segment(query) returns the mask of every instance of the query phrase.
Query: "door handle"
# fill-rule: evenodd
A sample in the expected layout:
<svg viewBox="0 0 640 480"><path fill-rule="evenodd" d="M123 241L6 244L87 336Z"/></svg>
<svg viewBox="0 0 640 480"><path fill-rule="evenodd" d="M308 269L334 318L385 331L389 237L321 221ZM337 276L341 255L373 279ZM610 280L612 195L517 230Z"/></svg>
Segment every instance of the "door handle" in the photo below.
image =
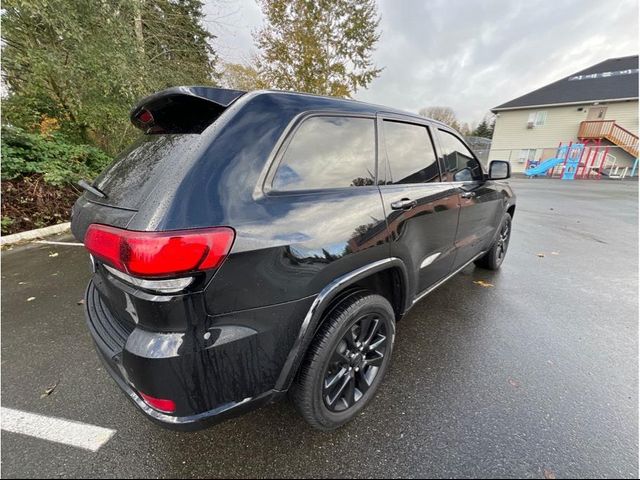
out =
<svg viewBox="0 0 640 480"><path fill-rule="evenodd" d="M465 199L477 197L476 196L476 192L472 191L468 191L470 192L464 192L460 193L461 198L467 198Z"/></svg>
<svg viewBox="0 0 640 480"><path fill-rule="evenodd" d="M392 203L391 204L391 208L394 210L409 210L417 206L417 201L408 199L409 198L404 198L400 200Z"/></svg>

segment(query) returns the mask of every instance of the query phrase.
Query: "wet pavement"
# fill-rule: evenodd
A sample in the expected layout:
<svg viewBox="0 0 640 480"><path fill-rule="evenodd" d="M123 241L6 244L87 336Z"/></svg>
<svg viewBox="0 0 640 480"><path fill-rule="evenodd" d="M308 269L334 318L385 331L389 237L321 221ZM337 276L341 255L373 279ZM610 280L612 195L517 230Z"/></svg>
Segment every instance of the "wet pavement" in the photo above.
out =
<svg viewBox="0 0 640 480"><path fill-rule="evenodd" d="M2 430L2 472L4 477L505 477L547 478L580 477L638 477L638 183L513 179L518 202L510 248L502 270L495 273L469 267L419 303L399 325L392 366L375 401L351 425L330 434L310 430L288 403L278 403L198 433L180 433L163 430L144 419L120 392L99 363L84 324L81 301L89 275L88 258L81 247L39 245L2 252L2 406L114 429L117 434L96 453ZM51 395L41 397L46 389L56 385ZM475 284L479 279L494 286Z"/></svg>

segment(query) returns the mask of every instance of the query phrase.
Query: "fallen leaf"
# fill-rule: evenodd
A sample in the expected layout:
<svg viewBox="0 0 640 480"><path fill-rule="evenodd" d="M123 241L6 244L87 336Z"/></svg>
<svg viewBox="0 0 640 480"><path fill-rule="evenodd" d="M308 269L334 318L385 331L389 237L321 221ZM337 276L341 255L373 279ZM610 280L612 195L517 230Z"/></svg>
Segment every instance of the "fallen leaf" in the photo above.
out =
<svg viewBox="0 0 640 480"><path fill-rule="evenodd" d="M86 302L84 301L86 300L82 299L78 301L77 304L78 305L82 305Z"/></svg>
<svg viewBox="0 0 640 480"><path fill-rule="evenodd" d="M556 479L555 473L550 470L546 469L543 470L544 478L547 479L553 480Z"/></svg>
<svg viewBox="0 0 640 480"><path fill-rule="evenodd" d="M545 257L544 253L538 253L537 256L541 258L544 258Z"/></svg>
<svg viewBox="0 0 640 480"><path fill-rule="evenodd" d="M486 282L482 280L477 280L479 281L474 281L473 283L485 288L495 287L494 286L494 285L490 283Z"/></svg>
<svg viewBox="0 0 640 480"><path fill-rule="evenodd" d="M27 302L30 302L36 299L36 297L29 297L27 300Z"/></svg>
<svg viewBox="0 0 640 480"><path fill-rule="evenodd" d="M509 378L508 383L515 388L519 388L521 386L520 382L512 378Z"/></svg>
<svg viewBox="0 0 640 480"><path fill-rule="evenodd" d="M44 393L40 396L41 399L51 395L58 385L58 382L56 382L56 383L49 387L45 389Z"/></svg>
<svg viewBox="0 0 640 480"><path fill-rule="evenodd" d="M59 254L57 252L53 252L49 254L49 257L57 257Z"/></svg>

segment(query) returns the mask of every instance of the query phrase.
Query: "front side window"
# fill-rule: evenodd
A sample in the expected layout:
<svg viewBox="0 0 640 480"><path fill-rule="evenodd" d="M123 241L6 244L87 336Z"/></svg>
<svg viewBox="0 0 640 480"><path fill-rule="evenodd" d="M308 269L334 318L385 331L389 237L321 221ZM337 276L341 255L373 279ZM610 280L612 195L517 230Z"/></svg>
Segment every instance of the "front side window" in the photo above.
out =
<svg viewBox="0 0 640 480"><path fill-rule="evenodd" d="M284 191L366 186L375 184L375 123L373 119L338 116L321 116L308 118L295 132L281 160L273 180L272 185L275 190Z"/></svg>
<svg viewBox="0 0 640 480"><path fill-rule="evenodd" d="M439 130L439 135L443 151L445 173L447 181L454 182L481 180L483 176L481 166L469 149L461 140L451 133L443 130Z"/></svg>
<svg viewBox="0 0 640 480"><path fill-rule="evenodd" d="M388 161L385 184L425 183L439 181L440 177L437 159L427 127L419 125L384 120L383 124L385 145Z"/></svg>

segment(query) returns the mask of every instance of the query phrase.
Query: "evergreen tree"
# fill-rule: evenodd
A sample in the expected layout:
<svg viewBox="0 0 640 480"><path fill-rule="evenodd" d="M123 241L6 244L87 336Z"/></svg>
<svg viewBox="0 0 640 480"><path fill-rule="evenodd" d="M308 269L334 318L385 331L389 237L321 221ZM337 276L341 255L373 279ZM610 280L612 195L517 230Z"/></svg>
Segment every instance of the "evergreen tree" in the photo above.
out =
<svg viewBox="0 0 640 480"><path fill-rule="evenodd" d="M486 116L478 125L471 134L474 136L482 137L491 139L493 135L493 131L495 122L495 118L489 120Z"/></svg>
<svg viewBox="0 0 640 480"><path fill-rule="evenodd" d="M43 124L54 124L71 139L81 143L92 143L112 154L121 149L133 133L128 120L129 110L140 97L169 86L180 84L212 84L215 80L216 56L210 45L212 37L201 24L203 15L201 2L196 0L42 0L5 0L3 4L2 27L3 53L2 74L9 93L3 101L3 121L30 131L40 131Z"/></svg>
<svg viewBox="0 0 640 480"><path fill-rule="evenodd" d="M483 119L472 133L473 136L483 137L488 138L489 131L489 127L487 122L486 119Z"/></svg>
<svg viewBox="0 0 640 480"><path fill-rule="evenodd" d="M493 115L489 123L488 134L488 138L492 139L494 134L495 128L496 118L498 118L494 115Z"/></svg>

